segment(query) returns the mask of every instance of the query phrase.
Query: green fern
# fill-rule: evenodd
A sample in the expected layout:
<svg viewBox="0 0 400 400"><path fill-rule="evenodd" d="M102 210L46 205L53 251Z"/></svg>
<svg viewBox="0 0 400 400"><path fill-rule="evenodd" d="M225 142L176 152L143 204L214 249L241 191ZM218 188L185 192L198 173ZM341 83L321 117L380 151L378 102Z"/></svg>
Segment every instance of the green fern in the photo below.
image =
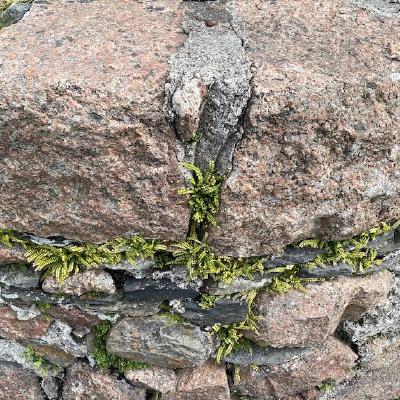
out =
<svg viewBox="0 0 400 400"><path fill-rule="evenodd" d="M208 168L204 171L192 164L187 163L183 163L183 166L188 170L192 172L192 177L190 181L192 188L183 188L178 191L179 194L187 196L189 200L188 203L192 213L192 220L197 224L216 225L216 215L219 209L220 201L220 193L222 181L222 177L216 174L214 162L210 162Z"/></svg>

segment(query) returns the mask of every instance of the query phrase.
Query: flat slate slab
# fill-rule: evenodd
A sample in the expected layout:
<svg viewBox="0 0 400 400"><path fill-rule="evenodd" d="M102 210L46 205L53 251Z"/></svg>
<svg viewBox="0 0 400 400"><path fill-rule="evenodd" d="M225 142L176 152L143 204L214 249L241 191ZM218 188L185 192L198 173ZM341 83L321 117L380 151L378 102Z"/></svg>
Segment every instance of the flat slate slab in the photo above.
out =
<svg viewBox="0 0 400 400"><path fill-rule="evenodd" d="M286 244L307 238L339 239L353 235L377 225L380 221L400 218L399 134L400 130L400 53L398 45L400 41L400 13L388 12L398 6L388 2L343 0L318 2L311 0L290 0L278 2L255 0L234 2L232 6L238 17L243 18L244 40L247 53L253 63L253 91L245 121L243 141L236 148L232 173L223 185L221 210L218 216L219 226L211 231L210 243L221 254L246 256L272 254L282 249Z"/></svg>
<svg viewBox="0 0 400 400"><path fill-rule="evenodd" d="M186 236L189 217L186 200L176 192L184 185L178 161L175 135L163 111L164 100L163 96L169 58L182 44L186 37L180 29L183 13L180 0L159 0L152 2L116 0L79 1L75 0L52 0L44 2L35 2L30 11L19 23L0 31L0 152L2 159L0 166L0 228L12 228L45 236L62 236L83 241L101 242L120 235L138 233L150 238L180 240Z"/></svg>

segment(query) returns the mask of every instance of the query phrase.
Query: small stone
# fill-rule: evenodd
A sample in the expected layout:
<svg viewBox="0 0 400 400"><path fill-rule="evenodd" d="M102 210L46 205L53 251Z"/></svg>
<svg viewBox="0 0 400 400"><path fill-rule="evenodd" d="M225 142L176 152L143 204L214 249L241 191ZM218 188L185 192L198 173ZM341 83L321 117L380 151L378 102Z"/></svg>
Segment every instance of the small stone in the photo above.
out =
<svg viewBox="0 0 400 400"><path fill-rule="evenodd" d="M342 276L352 276L353 272L353 268L349 265L345 263L340 263L336 265L332 264L323 265L323 267L308 268L302 267L297 275L301 278L330 278Z"/></svg>
<svg viewBox="0 0 400 400"><path fill-rule="evenodd" d="M323 347L318 347L300 357L279 365L276 365L265 368L253 369L250 367L242 368L240 374L240 381L234 382L234 388L244 395L253 396L257 398L263 396L280 399L286 399L291 395L305 391L313 388L325 380L330 379L338 381L351 377L352 373L348 371L355 366L357 356L350 348L334 338L329 338Z"/></svg>
<svg viewBox="0 0 400 400"><path fill-rule="evenodd" d="M50 306L44 311L55 318L67 324L75 329L89 329L93 326L98 324L101 321L98 317L87 313L81 310L75 306Z"/></svg>
<svg viewBox="0 0 400 400"><path fill-rule="evenodd" d="M167 393L163 398L163 400L230 400L230 394L225 366L216 364L212 361L208 361L208 362L198 367L189 369L190 368L177 371L177 382L176 393Z"/></svg>
<svg viewBox="0 0 400 400"><path fill-rule="evenodd" d="M129 277L125 280L124 291L129 299L132 301L137 301L156 300L160 301L177 299L182 298L193 298L198 297L199 293L197 290L190 287L180 287L175 283L168 279L164 278L158 280L146 278L144 279L137 279Z"/></svg>
<svg viewBox="0 0 400 400"><path fill-rule="evenodd" d="M393 252L400 249L400 231L395 230L382 235L381 235L368 243L365 248L375 249L380 256Z"/></svg>
<svg viewBox="0 0 400 400"><path fill-rule="evenodd" d="M41 275L41 273L30 268L24 264L17 264L15 265L8 265L0 266L0 282L10 286L18 287L23 289L34 288L38 287Z"/></svg>
<svg viewBox="0 0 400 400"><path fill-rule="evenodd" d="M399 43L391 42L393 43L389 43L388 48L388 53L390 58L397 61L400 61L400 47Z"/></svg>
<svg viewBox="0 0 400 400"><path fill-rule="evenodd" d="M27 320L19 320L15 312L9 306L0 306L0 336L9 340L32 339L38 339L44 335L45 335L52 323L52 318L48 318L40 316Z"/></svg>
<svg viewBox="0 0 400 400"><path fill-rule="evenodd" d="M117 379L116 375L102 373L79 361L67 370L66 382L63 389L62 400L81 400L85 399L108 400L146 400L146 390L132 387L122 380Z"/></svg>
<svg viewBox="0 0 400 400"><path fill-rule="evenodd" d="M99 293L97 292L112 294L116 292L116 288L113 280L110 274L101 270L91 270L89 271L81 272L69 277L62 283L58 283L54 277L46 278L42 287L45 292L52 293L60 293L79 296L92 292Z"/></svg>
<svg viewBox="0 0 400 400"><path fill-rule="evenodd" d="M75 361L75 357L71 354L58 347L50 345L33 342L25 342L25 344L29 344L34 350L36 355L43 358L51 363L51 364L61 368L62 369L70 365Z"/></svg>
<svg viewBox="0 0 400 400"><path fill-rule="evenodd" d="M160 392L161 394L165 394L169 392L175 392L176 388L177 379L174 370L166 368L154 367L137 370L132 370L125 372L125 376L127 380L131 382L134 386L142 387L148 390L152 390Z"/></svg>
<svg viewBox="0 0 400 400"><path fill-rule="evenodd" d="M126 271L137 279L141 279L145 277L152 271L154 264L154 260L148 259L143 260L139 259L133 264L129 263L127 260L123 260L123 261L117 264L104 264L99 267L102 268L121 271Z"/></svg>
<svg viewBox="0 0 400 400"><path fill-rule="evenodd" d="M21 247L10 247L4 246L0 244L0 265L13 264L26 263L27 261L25 254L25 250Z"/></svg>
<svg viewBox="0 0 400 400"><path fill-rule="evenodd" d="M59 381L56 378L52 377L44 377L41 382L41 386L46 395L49 400L55 400L59 398L60 385Z"/></svg>
<svg viewBox="0 0 400 400"><path fill-rule="evenodd" d="M278 348L280 349L269 347L266 348L253 344L249 350L244 349L240 349L224 357L224 361L238 365L244 366L253 365L279 365L293 360L303 356L312 350L309 348Z"/></svg>
<svg viewBox="0 0 400 400"><path fill-rule="evenodd" d="M258 323L259 335L249 332L245 332L246 337L262 345L276 347L311 347L315 345L321 345L335 330L342 319L358 319L361 315L374 307L380 302L384 301L393 284L393 278L391 272L385 271L372 276L352 278L341 277L335 280L308 284L305 292L293 290L283 295L277 295L267 292L260 293L255 303L255 313L260 316Z"/></svg>
<svg viewBox="0 0 400 400"><path fill-rule="evenodd" d="M306 248L289 247L284 250L283 255L279 256L273 256L264 263L264 267L268 269L277 267L282 266L298 264L304 264L308 262L313 261L319 255L323 254L326 250L315 248Z"/></svg>
<svg viewBox="0 0 400 400"><path fill-rule="evenodd" d="M18 2L11 4L4 12L0 13L0 27L6 27L11 25L21 20L24 16L30 9L31 5L30 3L16 3Z"/></svg>
<svg viewBox="0 0 400 400"><path fill-rule="evenodd" d="M178 323L162 317L154 317L145 319L125 318L115 324L110 331L107 343L107 351L118 356L137 361L148 363L152 365L168 368L188 368L196 366L205 362L210 357L212 346L212 339L209 333L201 331L199 327L186 323Z"/></svg>
<svg viewBox="0 0 400 400"><path fill-rule="evenodd" d="M33 373L11 364L5 363L0 363L0 398L3 400L46 400L41 391L38 379Z"/></svg>
<svg viewBox="0 0 400 400"><path fill-rule="evenodd" d="M225 299L220 299L215 302L214 306L209 309L203 309L195 300L185 300L180 303L184 310L183 311L176 310L176 313L195 324L205 327L210 327L217 323L221 323L222 325L235 323L245 320L248 312L248 304L244 301Z"/></svg>

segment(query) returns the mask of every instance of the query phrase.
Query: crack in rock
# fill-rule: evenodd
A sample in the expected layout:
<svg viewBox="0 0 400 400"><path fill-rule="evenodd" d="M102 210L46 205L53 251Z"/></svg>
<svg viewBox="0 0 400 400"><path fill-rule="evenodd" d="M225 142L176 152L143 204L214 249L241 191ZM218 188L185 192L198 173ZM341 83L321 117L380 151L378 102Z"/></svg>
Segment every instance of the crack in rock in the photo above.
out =
<svg viewBox="0 0 400 400"><path fill-rule="evenodd" d="M244 50L243 41L239 34L240 30L238 19L229 9L229 2L185 2L186 14L183 24L184 31L189 35L183 47L170 59L170 70L166 85L166 110L175 128L176 133L184 148L184 159L188 162L193 162L201 168L206 168L210 160L215 162L218 173L228 176L232 168L232 157L236 145L243 135L242 120L251 95L251 65ZM201 139L195 140L193 136L198 133Z"/></svg>

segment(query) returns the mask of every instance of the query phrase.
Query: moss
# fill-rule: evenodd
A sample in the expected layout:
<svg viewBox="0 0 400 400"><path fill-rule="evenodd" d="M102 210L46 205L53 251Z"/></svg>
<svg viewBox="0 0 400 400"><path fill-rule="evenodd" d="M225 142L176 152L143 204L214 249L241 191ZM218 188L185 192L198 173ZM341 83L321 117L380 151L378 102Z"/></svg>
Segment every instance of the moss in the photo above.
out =
<svg viewBox="0 0 400 400"><path fill-rule="evenodd" d="M332 379L327 379L317 386L317 389L322 392L327 393L331 391L332 391L335 381Z"/></svg>
<svg viewBox="0 0 400 400"><path fill-rule="evenodd" d="M140 369L147 368L151 365L144 363L125 359L112 354L108 353L106 349L106 342L108 333L112 326L112 323L108 321L103 321L92 328L93 340L92 344L94 349L91 355L100 369L104 371L109 370L115 370L119 372L123 372L129 370L136 370Z"/></svg>
<svg viewBox="0 0 400 400"><path fill-rule="evenodd" d="M32 346L27 346L27 347L23 355L24 358L26 362L30 363L37 369L46 374L48 374L51 370L55 369L55 365L50 362L42 357L38 355Z"/></svg>

